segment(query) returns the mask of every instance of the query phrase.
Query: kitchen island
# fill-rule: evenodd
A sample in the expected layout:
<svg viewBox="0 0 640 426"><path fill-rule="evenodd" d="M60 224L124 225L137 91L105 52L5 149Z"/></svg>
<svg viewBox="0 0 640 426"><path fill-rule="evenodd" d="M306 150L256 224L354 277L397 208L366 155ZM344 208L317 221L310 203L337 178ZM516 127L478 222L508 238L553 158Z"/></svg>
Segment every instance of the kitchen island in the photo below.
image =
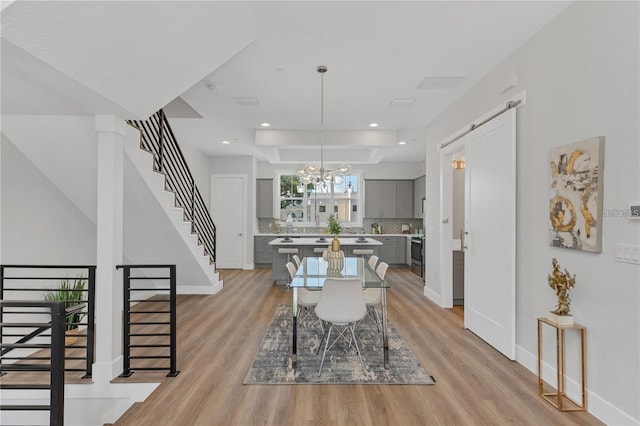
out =
<svg viewBox="0 0 640 426"><path fill-rule="evenodd" d="M324 250L330 248L333 237L326 237L298 238L294 237L289 239L283 238L276 238L268 243L272 248L273 261L272 264L272 274L274 282L279 285L284 285L289 281L288 272L285 266L289 258L288 254L279 253L279 248L290 248L299 250L297 254L301 259L305 257L321 257ZM352 252L355 249L368 248L373 250L373 254L379 255L379 248L383 243L377 240L367 237L363 240L351 237L339 237L341 249L345 254L345 256L358 256Z"/></svg>

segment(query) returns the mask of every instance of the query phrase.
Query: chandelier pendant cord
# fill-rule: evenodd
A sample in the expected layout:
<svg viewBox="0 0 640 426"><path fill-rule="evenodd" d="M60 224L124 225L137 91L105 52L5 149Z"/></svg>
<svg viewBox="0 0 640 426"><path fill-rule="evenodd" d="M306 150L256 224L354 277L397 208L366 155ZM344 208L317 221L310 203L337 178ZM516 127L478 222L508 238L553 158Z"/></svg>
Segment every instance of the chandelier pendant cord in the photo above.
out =
<svg viewBox="0 0 640 426"><path fill-rule="evenodd" d="M316 187L321 184L323 190L327 190L328 184L333 185L343 183L343 178L351 173L351 167L348 165L343 165L335 169L326 169L324 165L324 75L328 70L326 66L320 65L317 70L321 77L320 110L320 146L321 150L320 155L320 166L308 164L297 170L297 173L301 179L298 192L304 191L304 186L313 183Z"/></svg>

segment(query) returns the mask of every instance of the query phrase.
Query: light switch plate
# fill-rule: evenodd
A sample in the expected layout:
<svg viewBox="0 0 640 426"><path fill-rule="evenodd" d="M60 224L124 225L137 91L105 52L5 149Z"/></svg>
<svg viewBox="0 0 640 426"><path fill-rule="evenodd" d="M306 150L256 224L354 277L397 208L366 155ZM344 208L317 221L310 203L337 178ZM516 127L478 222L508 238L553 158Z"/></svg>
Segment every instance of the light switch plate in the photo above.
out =
<svg viewBox="0 0 640 426"><path fill-rule="evenodd" d="M638 245L625 244L621 243L615 243L615 251L614 255L615 261L636 264L640 264L640 246Z"/></svg>

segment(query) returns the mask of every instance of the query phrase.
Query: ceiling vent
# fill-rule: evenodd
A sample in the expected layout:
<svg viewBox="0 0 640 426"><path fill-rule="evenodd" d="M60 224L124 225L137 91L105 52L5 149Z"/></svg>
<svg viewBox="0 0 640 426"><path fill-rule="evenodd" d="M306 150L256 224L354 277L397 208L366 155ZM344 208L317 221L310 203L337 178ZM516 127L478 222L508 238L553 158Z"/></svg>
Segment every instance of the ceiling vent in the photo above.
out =
<svg viewBox="0 0 640 426"><path fill-rule="evenodd" d="M389 106L392 107L410 107L414 105L415 103L415 99L401 98L395 98L390 102Z"/></svg>
<svg viewBox="0 0 640 426"><path fill-rule="evenodd" d="M465 78L464 76L429 76L424 78L417 88L422 90L441 89L456 89L459 85Z"/></svg>
<svg viewBox="0 0 640 426"><path fill-rule="evenodd" d="M240 97L236 97L234 98L235 102L239 105L248 106L256 106L260 105L260 102L258 98Z"/></svg>

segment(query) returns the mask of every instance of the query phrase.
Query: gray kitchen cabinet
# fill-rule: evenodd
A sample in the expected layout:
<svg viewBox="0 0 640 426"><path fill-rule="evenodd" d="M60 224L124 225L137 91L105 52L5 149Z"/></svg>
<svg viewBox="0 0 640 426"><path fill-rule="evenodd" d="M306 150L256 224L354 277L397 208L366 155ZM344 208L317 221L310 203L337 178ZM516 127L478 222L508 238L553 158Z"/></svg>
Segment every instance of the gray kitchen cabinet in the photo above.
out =
<svg viewBox="0 0 640 426"><path fill-rule="evenodd" d="M365 183L365 217L374 218L396 218L396 181L374 180L367 180Z"/></svg>
<svg viewBox="0 0 640 426"><path fill-rule="evenodd" d="M274 210L273 201L274 197L273 190L273 179L256 179L256 210L257 218L274 218Z"/></svg>
<svg viewBox="0 0 640 426"><path fill-rule="evenodd" d="M398 180L396 183L396 218L412 218L414 213L413 209L414 199L414 183L410 180Z"/></svg>
<svg viewBox="0 0 640 426"><path fill-rule="evenodd" d="M409 218L413 217L413 181L409 180L365 180L365 218Z"/></svg>
<svg viewBox="0 0 640 426"><path fill-rule="evenodd" d="M464 305L464 251L453 251L453 305Z"/></svg>
<svg viewBox="0 0 640 426"><path fill-rule="evenodd" d="M407 259L407 237L396 237L396 259L395 264L399 264L406 265L407 263L406 259Z"/></svg>
<svg viewBox="0 0 640 426"><path fill-rule="evenodd" d="M254 236L254 263L255 267L271 267L272 261L273 259L272 248L267 244L275 238L274 236Z"/></svg>
<svg viewBox="0 0 640 426"><path fill-rule="evenodd" d="M424 175L414 181L414 218L424 218L423 205L422 201L426 194L426 179Z"/></svg>
<svg viewBox="0 0 640 426"><path fill-rule="evenodd" d="M390 265L400 265L398 264L406 265L406 237L398 236L376 236L375 238L383 243L383 245L379 247L379 253L380 261L384 261Z"/></svg>

